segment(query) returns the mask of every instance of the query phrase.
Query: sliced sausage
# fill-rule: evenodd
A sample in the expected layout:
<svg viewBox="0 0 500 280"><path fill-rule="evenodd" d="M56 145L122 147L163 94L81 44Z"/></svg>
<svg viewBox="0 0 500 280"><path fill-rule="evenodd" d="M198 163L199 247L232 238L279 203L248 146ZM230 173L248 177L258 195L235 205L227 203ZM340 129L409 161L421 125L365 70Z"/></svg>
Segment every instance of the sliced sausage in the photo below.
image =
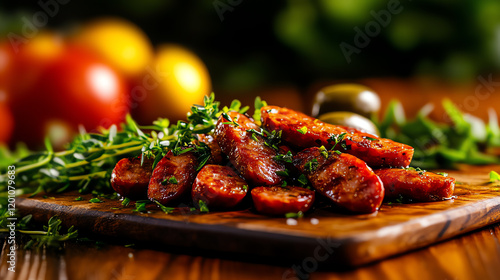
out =
<svg viewBox="0 0 500 280"><path fill-rule="evenodd" d="M147 197L148 184L152 174L152 169L153 159L145 159L142 165L140 156L135 158L125 158L118 161L111 174L111 185L114 190L123 197L127 197L131 199L142 199Z"/></svg>
<svg viewBox="0 0 500 280"><path fill-rule="evenodd" d="M413 148L407 145L366 133L353 129L348 130L344 127L328 124L304 114L285 108L274 106L266 106L261 109L262 122L265 129L270 130L278 130L282 131L282 139L295 147L302 148L325 146L327 148L331 148L335 142L331 140L332 136L339 135L346 133L344 142L347 149L343 148L340 144L335 145L335 149L351 154L365 161L369 166L376 167L382 166L389 167L407 167L410 163L413 156Z"/></svg>
<svg viewBox="0 0 500 280"><path fill-rule="evenodd" d="M194 204L197 205L201 199L210 208L226 209L236 206L246 195L248 188L248 183L240 177L229 166L211 165L205 165L200 171L196 177L191 193Z"/></svg>
<svg viewBox="0 0 500 280"><path fill-rule="evenodd" d="M426 202L429 201L438 201L451 198L453 194L455 185L455 178L447 177L434 173L415 170L395 169L379 169L374 171L381 179L385 187L385 199L396 199L400 197L407 199Z"/></svg>
<svg viewBox="0 0 500 280"><path fill-rule="evenodd" d="M208 161L206 162L209 164L221 164L223 161L223 156L222 151L220 147L215 139L213 135L207 134L198 134L197 137L198 137L198 141L203 143L207 145L210 149L210 153L211 155Z"/></svg>
<svg viewBox="0 0 500 280"><path fill-rule="evenodd" d="M320 193L332 200L334 204L353 212L362 213L371 213L377 211L383 201L384 195L384 188L381 181L367 164L361 160L351 155L344 153L339 154L335 151L321 151L321 149L316 147L312 147L299 152L294 158L293 163L308 179L313 187Z"/></svg>
<svg viewBox="0 0 500 280"><path fill-rule="evenodd" d="M191 152L187 152L176 156L170 150L158 163L153 171L151 179L148 186L148 198L151 200L156 200L162 204L166 204L175 200L187 193L191 188L196 176L196 170L198 163L195 154Z"/></svg>
<svg viewBox="0 0 500 280"><path fill-rule="evenodd" d="M255 208L260 213L270 215L283 215L289 213L296 213L300 211L304 213L310 209L314 201L315 195L314 191L305 188L297 187L277 187L279 186L267 187L261 186L253 189L251 193Z"/></svg>
<svg viewBox="0 0 500 280"><path fill-rule="evenodd" d="M286 170L284 164L273 159L278 154L273 148L266 146L263 139L259 136L252 137L252 132L247 131L253 129L259 132L261 131L260 127L254 123L245 115L234 112L229 112L225 117L224 113L219 119L216 128L216 136L219 145L222 150L228 157L231 162L244 178L252 185L281 185L283 178L275 173ZM237 126L232 122L237 122Z"/></svg>

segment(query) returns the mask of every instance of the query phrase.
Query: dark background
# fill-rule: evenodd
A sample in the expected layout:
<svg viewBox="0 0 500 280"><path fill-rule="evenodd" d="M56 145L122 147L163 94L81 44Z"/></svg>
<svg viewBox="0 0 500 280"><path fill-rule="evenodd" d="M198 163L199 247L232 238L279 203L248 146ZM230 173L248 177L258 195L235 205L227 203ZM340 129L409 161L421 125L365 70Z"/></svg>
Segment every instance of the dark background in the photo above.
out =
<svg viewBox="0 0 500 280"><path fill-rule="evenodd" d="M382 29L359 54L353 54L351 63L347 62L339 46L342 41L354 46L355 27L364 30L366 25L374 19L369 11L387 10L387 1L378 0L322 1L283 0L271 1L193 1L152 0L132 1L72 1L60 6L60 10L49 22L47 27L62 30L69 30L90 19L102 16L116 16L126 18L141 27L155 44L166 42L180 43L197 53L207 65L213 81L213 90L250 90L271 85L293 85L303 89L320 80L357 79L369 77L406 77L428 75L452 82L473 82L477 76L498 71L500 63L500 1L492 0L443 1L400 1L401 13L392 16L388 25ZM9 32L20 30L22 16L30 17L41 8L37 2L4 1L0 6L0 34L4 36Z"/></svg>

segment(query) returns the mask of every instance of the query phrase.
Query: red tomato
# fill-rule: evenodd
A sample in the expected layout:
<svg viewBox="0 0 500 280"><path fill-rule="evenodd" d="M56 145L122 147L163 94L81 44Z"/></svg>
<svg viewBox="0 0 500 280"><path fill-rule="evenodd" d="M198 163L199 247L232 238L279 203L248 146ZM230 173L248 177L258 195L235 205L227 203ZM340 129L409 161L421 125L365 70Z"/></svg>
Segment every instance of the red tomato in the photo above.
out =
<svg viewBox="0 0 500 280"><path fill-rule="evenodd" d="M9 109L4 103L0 102L0 143L8 143L9 140L13 129L13 118L11 113Z"/></svg>
<svg viewBox="0 0 500 280"><path fill-rule="evenodd" d="M32 145L40 144L46 133L46 125L49 120L53 121L59 120L70 125L75 132L78 125L82 125L89 131L101 126L108 127L112 124L121 122L128 111L126 82L117 72L106 64L98 57L89 51L75 46L69 46L56 58L47 63L40 75L26 87L15 93L17 98L12 98L11 102L16 122L14 137L16 141L24 141Z"/></svg>
<svg viewBox="0 0 500 280"><path fill-rule="evenodd" d="M0 42L0 88L4 89L8 89L9 82L11 79L12 68L14 57L14 53L12 49L9 45L8 42ZM0 100L1 103L3 101L1 100Z"/></svg>

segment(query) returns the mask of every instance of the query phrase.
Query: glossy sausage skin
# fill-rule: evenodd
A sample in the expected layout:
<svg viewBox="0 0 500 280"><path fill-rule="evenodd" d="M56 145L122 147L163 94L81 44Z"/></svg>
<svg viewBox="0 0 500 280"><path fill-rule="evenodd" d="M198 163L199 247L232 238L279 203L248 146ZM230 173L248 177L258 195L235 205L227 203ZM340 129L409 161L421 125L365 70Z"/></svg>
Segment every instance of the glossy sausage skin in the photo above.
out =
<svg viewBox="0 0 500 280"><path fill-rule="evenodd" d="M334 148L355 156L366 162L369 166L376 167L382 166L389 167L407 167L410 163L413 156L413 148L407 145L393 141L389 139L382 138L353 129L348 130L344 127L332 125L298 112L285 108L274 106L266 106L261 109L262 122L265 129L270 130L281 130L283 140L298 148L305 148L324 145L327 149L332 147L332 142L328 141L332 135L339 135L346 132L345 142L349 149L344 151L340 144ZM304 134L298 131L305 126L308 131Z"/></svg>
<svg viewBox="0 0 500 280"><path fill-rule="evenodd" d="M222 151L216 140L213 135L207 134L198 134L197 137L198 137L198 141L203 143L207 145L210 149L211 156L207 162L209 164L221 164L223 161L223 156Z"/></svg>
<svg viewBox="0 0 500 280"><path fill-rule="evenodd" d="M231 162L245 179L248 182L253 185L277 185L281 184L283 179L275 172L285 170L284 164L273 159L278 154L275 150L265 145L263 140L257 135L257 141L252 138L252 133L246 131L250 129L261 130L259 126L252 122L249 118L242 114L235 112L228 112L229 117L237 122L238 126L231 124L229 120L222 115L219 119L216 128L216 136L218 143L222 150L228 157Z"/></svg>
<svg viewBox="0 0 500 280"><path fill-rule="evenodd" d="M148 186L148 198L151 200L156 200L162 204L167 204L170 202L174 201L188 192L191 188L196 176L196 169L198 164L196 156L191 152L184 153L176 156L170 150L158 163L154 170ZM167 182L170 178L175 177L178 183Z"/></svg>
<svg viewBox="0 0 500 280"><path fill-rule="evenodd" d="M314 201L315 195L314 191L299 187L280 187L276 186L272 187L265 187L261 186L253 189L251 193L255 208L260 213L270 215L283 215L289 213L296 213L300 211L304 213L310 209Z"/></svg>
<svg viewBox="0 0 500 280"><path fill-rule="evenodd" d="M148 186L152 173L152 169L153 159L145 159L142 166L140 157L135 158L125 158L118 161L111 174L111 185L114 190L123 197L127 197L131 199L143 199L147 197Z"/></svg>
<svg viewBox="0 0 500 280"><path fill-rule="evenodd" d="M371 213L377 211L383 201L384 195L384 187L381 181L367 164L361 160L351 155L345 153L339 154L334 151L328 151L328 158L325 157L317 147L312 147L299 152L294 158L293 163L302 173L306 175L312 186L320 193L332 200L334 204L353 212L360 213ZM314 168L308 168L309 162L313 163Z"/></svg>
<svg viewBox="0 0 500 280"><path fill-rule="evenodd" d="M248 183L237 175L229 166L211 165L206 165L201 169L196 178L191 193L194 204L197 205L200 200L204 201L209 208L227 209L236 206L245 196L248 189Z"/></svg>
<svg viewBox="0 0 500 280"><path fill-rule="evenodd" d="M424 202L431 201L438 201L451 198L454 191L455 179L430 172L425 172L412 170L398 169L379 169L374 171L380 178L384 184L386 193L385 196L386 199L396 199L400 197L407 199Z"/></svg>

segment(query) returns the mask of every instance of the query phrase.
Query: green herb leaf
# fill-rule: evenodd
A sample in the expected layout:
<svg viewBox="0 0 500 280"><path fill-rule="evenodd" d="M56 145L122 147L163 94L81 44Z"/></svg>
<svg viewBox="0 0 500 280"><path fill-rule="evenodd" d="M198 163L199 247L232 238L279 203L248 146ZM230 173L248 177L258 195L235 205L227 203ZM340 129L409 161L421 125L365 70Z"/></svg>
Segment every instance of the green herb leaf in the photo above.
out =
<svg viewBox="0 0 500 280"><path fill-rule="evenodd" d="M301 127L303 128L297 129L298 132L304 135L306 134L308 130L306 126Z"/></svg>
<svg viewBox="0 0 500 280"><path fill-rule="evenodd" d="M151 203L151 201L139 200L140 201L136 201L135 206L135 210L134 208L133 212L140 212L145 213L147 212L146 205L150 203Z"/></svg>
<svg viewBox="0 0 500 280"><path fill-rule="evenodd" d="M321 146L319 149L321 154L326 158L324 159L328 159L329 155L328 156L328 152L324 146Z"/></svg>
<svg viewBox="0 0 500 280"><path fill-rule="evenodd" d="M60 248L62 242L72 239L74 239L78 236L78 232L74 228L73 226L69 228L66 234L62 234L60 233L62 221L56 216L54 216L49 219L47 226L44 226L44 231L21 231L21 233L29 234L32 238L24 247L24 249L41 248L45 246L55 248Z"/></svg>
<svg viewBox="0 0 500 280"><path fill-rule="evenodd" d="M286 213L285 216L287 218L302 218L304 215L305 214L301 211L300 211L296 213L290 212L292 213Z"/></svg>
<svg viewBox="0 0 500 280"><path fill-rule="evenodd" d="M160 207L160 208L164 213L168 214L172 213L175 209L176 208L168 207L167 207L162 204L156 200L153 201Z"/></svg>
<svg viewBox="0 0 500 280"><path fill-rule="evenodd" d="M254 110L253 118L256 124L261 125L261 108L267 106L267 105L266 101L261 100L261 98L260 97L256 97L254 104L255 112Z"/></svg>
<svg viewBox="0 0 500 280"><path fill-rule="evenodd" d="M287 153L285 154L278 154L272 158L275 159L273 160L280 161L288 163L292 163L293 157L291 151L287 151Z"/></svg>
<svg viewBox="0 0 500 280"><path fill-rule="evenodd" d="M282 176L287 177L289 176L289 173L287 169L283 170L277 171L275 172L278 176Z"/></svg>
<svg viewBox="0 0 500 280"><path fill-rule="evenodd" d="M309 161L305 164L305 166L304 167L306 171L310 172L314 172L317 168L319 163L318 163L317 159L313 159Z"/></svg>
<svg viewBox="0 0 500 280"><path fill-rule="evenodd" d="M208 213L209 211L209 210L205 202L201 200L200 199L198 203L199 207L201 213L202 212Z"/></svg>
<svg viewBox="0 0 500 280"><path fill-rule="evenodd" d="M84 199L80 196L74 199L76 201L81 201Z"/></svg>
<svg viewBox="0 0 500 280"><path fill-rule="evenodd" d="M178 184L178 183L177 179L173 176L169 178L168 181L169 183L174 184Z"/></svg>
<svg viewBox="0 0 500 280"><path fill-rule="evenodd" d="M309 182L307 178L304 174L301 174L297 180L302 187L303 187L309 184Z"/></svg>
<svg viewBox="0 0 500 280"><path fill-rule="evenodd" d="M100 199L96 197L91 199L88 201L91 203L101 203L105 202L101 200Z"/></svg>
<svg viewBox="0 0 500 280"><path fill-rule="evenodd" d="M490 179L490 182L495 182L500 181L500 177L499 173L498 173L494 171L490 171L489 175Z"/></svg>
<svg viewBox="0 0 500 280"><path fill-rule="evenodd" d="M125 197L121 203L123 206L127 207L131 201L132 200L127 197Z"/></svg>

